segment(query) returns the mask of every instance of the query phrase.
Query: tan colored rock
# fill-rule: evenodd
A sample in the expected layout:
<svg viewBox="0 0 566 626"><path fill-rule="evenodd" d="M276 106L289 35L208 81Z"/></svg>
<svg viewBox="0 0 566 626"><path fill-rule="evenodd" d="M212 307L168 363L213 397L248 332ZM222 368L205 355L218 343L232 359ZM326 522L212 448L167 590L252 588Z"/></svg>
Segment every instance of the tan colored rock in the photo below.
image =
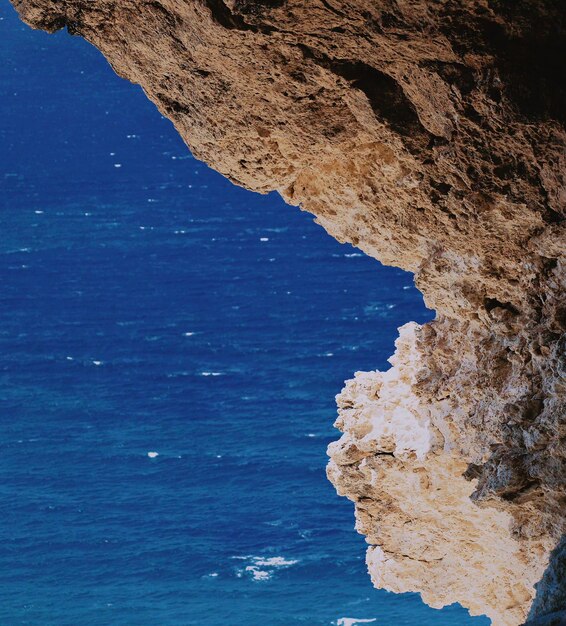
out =
<svg viewBox="0 0 566 626"><path fill-rule="evenodd" d="M408 324L401 328L395 355L390 360L393 366L388 372L357 373L338 397L339 416L336 425L344 434L339 441L329 446L328 476L340 493L356 502L356 528L368 540L367 564L375 586L397 592L420 592L424 601L437 609L458 601L469 608L472 615L487 614L496 624L511 625L522 623L535 595L534 586L544 574L551 545L538 537L520 542L512 535L513 520L510 513L495 507L479 507L470 499L478 482L464 478L467 465L458 449L458 428L453 425L454 410L450 402L433 402L420 396L416 388L424 356L419 350L420 326Z"/></svg>
<svg viewBox="0 0 566 626"><path fill-rule="evenodd" d="M12 0L25 22L50 31L65 27L96 45L120 75L141 85L160 110L171 119L195 155L238 184L260 192L278 190L287 201L315 214L319 223L339 241L349 241L380 261L411 271L428 305L437 311L437 319L421 329L404 329L391 373L358 375L341 396L339 422L345 435L331 450L330 476L340 491L355 501L358 526L372 544L367 557L374 583L394 590L417 589L433 607L454 601L492 616L495 624L519 624L533 608L531 618L565 608L550 574L535 588L565 530L565 389L564 216L566 212L566 78L566 4L557 0L52 0Z"/></svg>

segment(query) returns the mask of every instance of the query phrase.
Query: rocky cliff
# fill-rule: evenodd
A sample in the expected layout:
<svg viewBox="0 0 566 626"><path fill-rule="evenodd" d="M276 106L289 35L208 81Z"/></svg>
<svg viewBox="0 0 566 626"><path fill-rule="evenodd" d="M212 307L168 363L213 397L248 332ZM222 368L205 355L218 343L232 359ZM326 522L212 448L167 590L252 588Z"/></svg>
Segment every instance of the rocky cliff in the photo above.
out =
<svg viewBox="0 0 566 626"><path fill-rule="evenodd" d="M566 435L564 357L566 306L563 300L566 193L566 5L560 0L12 0L23 19L33 27L53 31L64 27L97 46L120 75L140 85L183 136L193 153L239 185L261 192L276 190L290 203L310 212L335 239L351 242L371 256L411 272L428 305L438 313L434 323L403 326L389 372L357 373L338 397L340 441L330 446L328 474L340 493L355 501L357 529L368 537L368 567L375 585L396 591L418 591L432 607L459 601L475 614L488 614L496 625L514 626L528 619L551 624L565 607L565 560L561 540L565 530Z"/></svg>

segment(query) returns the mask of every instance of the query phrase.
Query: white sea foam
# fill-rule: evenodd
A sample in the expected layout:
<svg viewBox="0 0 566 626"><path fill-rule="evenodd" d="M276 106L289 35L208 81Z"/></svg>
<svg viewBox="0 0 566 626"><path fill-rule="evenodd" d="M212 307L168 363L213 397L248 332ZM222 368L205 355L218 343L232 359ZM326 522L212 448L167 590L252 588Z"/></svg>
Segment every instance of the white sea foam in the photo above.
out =
<svg viewBox="0 0 566 626"><path fill-rule="evenodd" d="M272 576L269 572L261 570L256 566L246 566L245 571L251 574L253 579L257 581L267 580Z"/></svg>
<svg viewBox="0 0 566 626"><path fill-rule="evenodd" d="M275 567L273 568L281 567L288 567L294 565L299 562L297 560L287 559L283 557L269 557L271 558L254 557L254 561L256 565L264 567Z"/></svg>
<svg viewBox="0 0 566 626"><path fill-rule="evenodd" d="M337 626L355 626L362 623L371 623L377 621L376 618L367 619L357 618L352 618L344 617L337 620Z"/></svg>
<svg viewBox="0 0 566 626"><path fill-rule="evenodd" d="M159 453L155 451L149 451L148 453L147 451L147 456L152 459L158 457L159 455Z"/></svg>
<svg viewBox="0 0 566 626"><path fill-rule="evenodd" d="M92 361L93 365L97 366L101 366L103 363L103 361L94 360Z"/></svg>
<svg viewBox="0 0 566 626"><path fill-rule="evenodd" d="M199 374L202 376L214 376L214 377L223 375L223 373L221 372L210 372L206 371Z"/></svg>
<svg viewBox="0 0 566 626"><path fill-rule="evenodd" d="M235 556L231 558L249 562L244 568L236 570L236 575L239 579L245 574L249 576L256 581L262 581L269 580L273 575L277 569L290 567L298 563L298 560L285 558L280 556L272 557L265 557L249 555L245 556Z"/></svg>

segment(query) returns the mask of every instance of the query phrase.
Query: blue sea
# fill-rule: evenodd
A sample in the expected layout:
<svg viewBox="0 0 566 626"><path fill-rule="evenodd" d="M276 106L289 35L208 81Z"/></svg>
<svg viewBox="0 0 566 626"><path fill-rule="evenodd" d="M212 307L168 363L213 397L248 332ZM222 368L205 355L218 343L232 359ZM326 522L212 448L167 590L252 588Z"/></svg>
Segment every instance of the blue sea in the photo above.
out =
<svg viewBox="0 0 566 626"><path fill-rule="evenodd" d="M354 530L353 504L337 495L325 476L326 446L336 438L334 396L356 370L386 369L398 326L410 320L424 322L432 318L408 273L382 266L348 245L340 245L296 207L287 207L277 195L259 196L234 186L193 158L172 127L136 87L118 78L95 48L62 32L52 36L31 30L19 22L7 0L0 0L0 625L69 626L221 626L353 625L361 618L377 625L486 626L488 619L471 619L463 608L429 609L416 594L395 595L373 589L364 564L365 542Z"/></svg>

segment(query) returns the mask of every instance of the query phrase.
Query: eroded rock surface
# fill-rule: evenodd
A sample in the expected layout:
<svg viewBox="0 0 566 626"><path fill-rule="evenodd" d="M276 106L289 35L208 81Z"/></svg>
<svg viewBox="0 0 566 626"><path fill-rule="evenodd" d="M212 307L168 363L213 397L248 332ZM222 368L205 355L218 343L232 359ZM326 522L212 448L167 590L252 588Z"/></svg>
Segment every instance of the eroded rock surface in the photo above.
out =
<svg viewBox="0 0 566 626"><path fill-rule="evenodd" d="M532 604L535 593L534 586L545 572L550 542L539 534L516 539L511 531L515 523L510 511L500 506L479 506L471 499L479 483L467 476L468 465L460 444L460 430L454 420L461 416L450 398L432 400L418 392L426 356L422 351L424 329L412 323L401 327L396 352L390 360L393 367L386 372L358 372L338 397L339 417L335 425L345 433L339 441L329 446L328 476L340 493L356 501L357 530L366 536L368 543L367 564L375 586L398 592L419 591L426 602L437 609L458 600L474 615L487 613L496 624L518 624L524 621L526 607Z"/></svg>
<svg viewBox="0 0 566 626"><path fill-rule="evenodd" d="M51 32L63 27L97 45L120 75L139 84L176 127L195 155L237 183L260 192L277 189L287 201L315 214L319 223L338 240L351 242L378 260L413 272L428 305L437 311L437 320L422 327L403 327L390 372L358 374L339 397L339 426L345 434L330 450L329 475L339 491L355 501L358 529L369 538L368 565L375 584L395 591L416 590L433 606L459 601L476 613L490 614L495 624L511 626L564 609L555 575L542 576L565 530L566 436L564 362L566 306L563 300L566 193L566 4L557 0L12 0L25 22Z"/></svg>

